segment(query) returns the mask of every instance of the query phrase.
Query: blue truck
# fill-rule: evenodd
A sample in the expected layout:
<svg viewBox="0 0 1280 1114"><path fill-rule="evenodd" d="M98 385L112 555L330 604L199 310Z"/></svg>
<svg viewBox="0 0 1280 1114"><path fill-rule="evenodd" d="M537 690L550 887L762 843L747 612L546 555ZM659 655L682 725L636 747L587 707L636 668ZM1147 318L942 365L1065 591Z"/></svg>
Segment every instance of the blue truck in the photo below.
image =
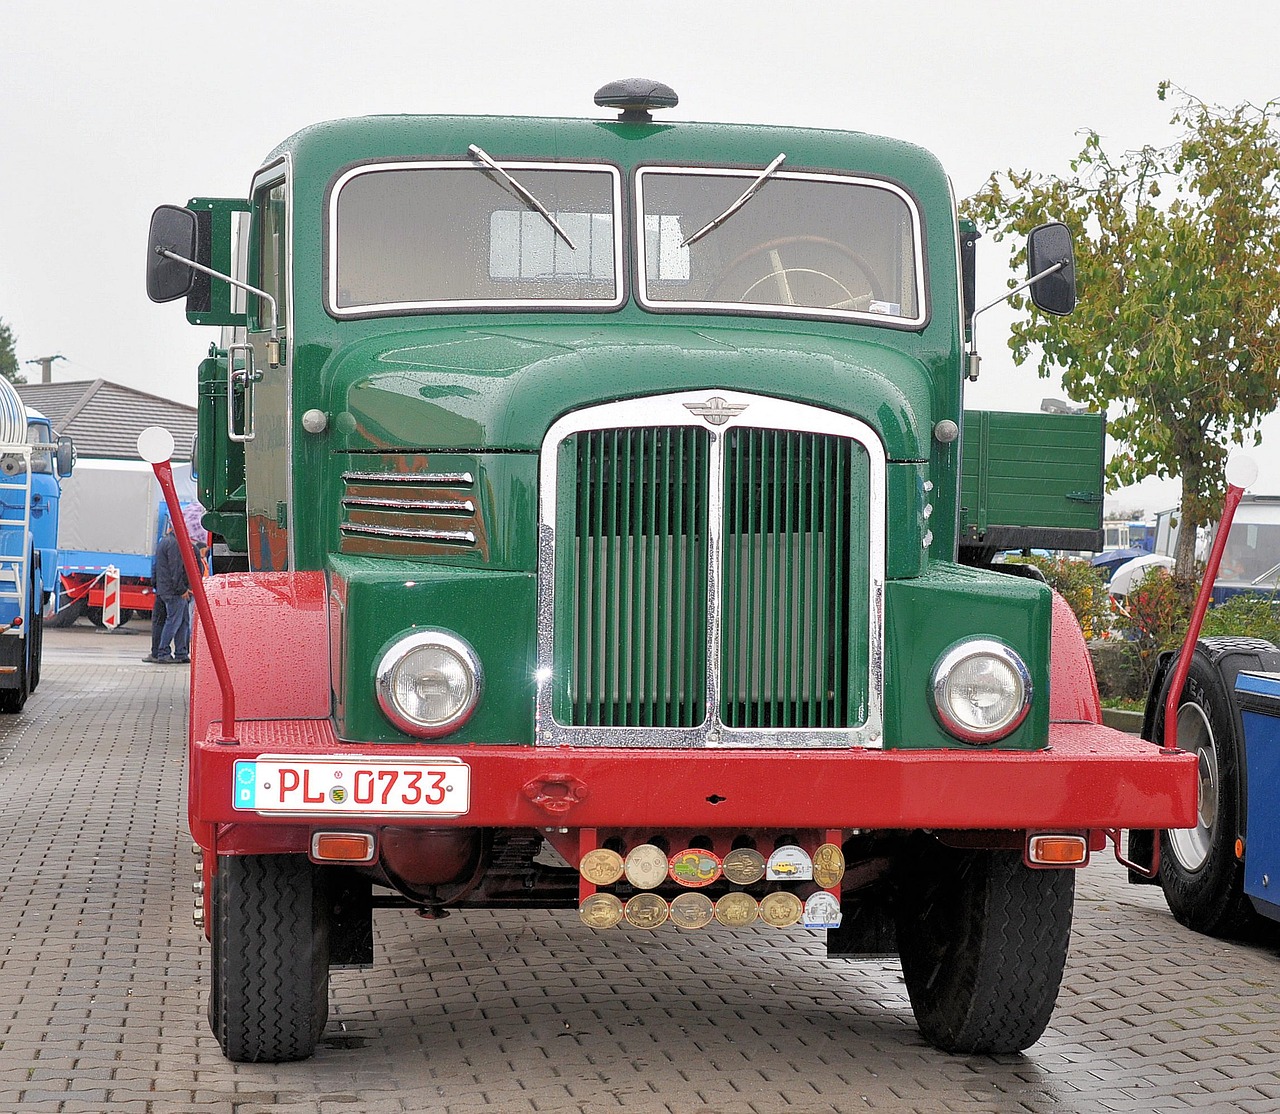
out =
<svg viewBox="0 0 1280 1114"><path fill-rule="evenodd" d="M72 473L76 453L70 437L56 437L48 418L24 406L10 382L0 378L0 713L18 713L39 683L42 646L43 612L46 600L55 590L58 573L58 529L61 480Z"/></svg>

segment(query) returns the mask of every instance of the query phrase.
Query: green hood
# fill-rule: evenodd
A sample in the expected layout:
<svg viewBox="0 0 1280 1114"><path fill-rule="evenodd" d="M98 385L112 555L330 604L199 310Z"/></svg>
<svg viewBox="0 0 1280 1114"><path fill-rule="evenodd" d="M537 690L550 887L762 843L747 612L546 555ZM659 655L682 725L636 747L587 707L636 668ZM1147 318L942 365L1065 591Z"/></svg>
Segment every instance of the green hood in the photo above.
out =
<svg viewBox="0 0 1280 1114"><path fill-rule="evenodd" d="M925 368L915 359L873 342L810 335L785 337L748 329L663 327L659 342L653 329L611 327L583 334L580 321L571 329L551 325L420 331L366 339L332 355L321 375L336 421L338 450L537 450L548 428L559 416L601 402L681 390L738 390L808 403L858 417L880 432L889 460L926 460L930 424L930 380Z"/></svg>

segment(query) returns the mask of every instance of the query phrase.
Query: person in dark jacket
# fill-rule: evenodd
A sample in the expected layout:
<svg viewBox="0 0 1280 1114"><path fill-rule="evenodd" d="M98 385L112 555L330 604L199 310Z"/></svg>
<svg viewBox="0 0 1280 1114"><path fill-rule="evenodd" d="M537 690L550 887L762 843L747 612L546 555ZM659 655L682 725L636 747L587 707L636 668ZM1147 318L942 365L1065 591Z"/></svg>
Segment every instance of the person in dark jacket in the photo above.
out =
<svg viewBox="0 0 1280 1114"><path fill-rule="evenodd" d="M151 649L150 654L141 660L148 663L158 663L160 659L161 638L167 614L165 604L162 598L153 592L152 599L151 638ZM153 555L151 581L154 588L155 580L155 559Z"/></svg>
<svg viewBox="0 0 1280 1114"><path fill-rule="evenodd" d="M184 663L189 661L190 623L188 601L190 597L190 587L177 539L170 526L158 546L155 563L155 583L156 595L164 604L165 618L155 658L160 663Z"/></svg>

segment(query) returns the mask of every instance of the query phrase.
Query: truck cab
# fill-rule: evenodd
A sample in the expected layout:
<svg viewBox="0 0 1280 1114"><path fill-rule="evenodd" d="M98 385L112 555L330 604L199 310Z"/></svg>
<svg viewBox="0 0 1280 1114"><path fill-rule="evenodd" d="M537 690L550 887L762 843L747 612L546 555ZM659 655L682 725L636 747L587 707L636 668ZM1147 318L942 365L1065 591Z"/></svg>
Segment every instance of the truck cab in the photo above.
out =
<svg viewBox="0 0 1280 1114"><path fill-rule="evenodd" d="M200 477L206 527L242 556L245 570L212 578L192 664L190 821L204 864L197 913L214 949L210 1022L231 1059L294 1059L309 1055L324 1024L328 966L371 960L372 906L400 902L434 918L465 907L576 908L587 929L728 930L757 921L824 930L832 956L899 952L922 1033L950 1051L1013 1051L1037 1040L1052 1011L1069 933L1073 871L1120 826L1190 823L1195 768L1103 728L1083 638L1069 610L1044 584L991 569L981 558L991 524L962 513L963 380L975 371L963 230L945 171L920 147L856 132L655 121L675 93L652 82L619 82L596 95L621 115L589 119L399 116L334 121L302 130L270 153L242 200L201 198L156 210L148 254L148 292L157 302L185 296L191 322L244 331L200 366ZM1073 301L1069 237L1055 224L1032 240L1033 295L1052 313ZM268 938L296 958L284 972L251 960Z"/></svg>

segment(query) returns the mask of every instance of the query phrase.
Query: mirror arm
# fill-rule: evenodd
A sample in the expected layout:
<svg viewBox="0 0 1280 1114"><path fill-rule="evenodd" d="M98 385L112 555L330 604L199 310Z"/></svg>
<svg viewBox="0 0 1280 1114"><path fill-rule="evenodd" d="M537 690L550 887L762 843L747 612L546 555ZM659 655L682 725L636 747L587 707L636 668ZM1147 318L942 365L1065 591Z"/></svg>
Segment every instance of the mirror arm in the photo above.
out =
<svg viewBox="0 0 1280 1114"><path fill-rule="evenodd" d="M222 280L232 286L256 295L267 303L269 311L269 327L270 343L275 352L268 362L274 367L279 365L279 351L280 347L277 324L277 307L275 298L268 292L233 278L214 269L195 262L179 254L158 245L155 250L158 255L183 264L197 271Z"/></svg>
<svg viewBox="0 0 1280 1114"><path fill-rule="evenodd" d="M971 319L969 352L965 358L964 378L973 381L977 380L981 358L977 350L976 336L978 316L990 309L1005 302L1014 295L1026 289L1042 279L1063 269L1066 265L1065 261L1060 261L1012 288L1000 297L975 310Z"/></svg>

